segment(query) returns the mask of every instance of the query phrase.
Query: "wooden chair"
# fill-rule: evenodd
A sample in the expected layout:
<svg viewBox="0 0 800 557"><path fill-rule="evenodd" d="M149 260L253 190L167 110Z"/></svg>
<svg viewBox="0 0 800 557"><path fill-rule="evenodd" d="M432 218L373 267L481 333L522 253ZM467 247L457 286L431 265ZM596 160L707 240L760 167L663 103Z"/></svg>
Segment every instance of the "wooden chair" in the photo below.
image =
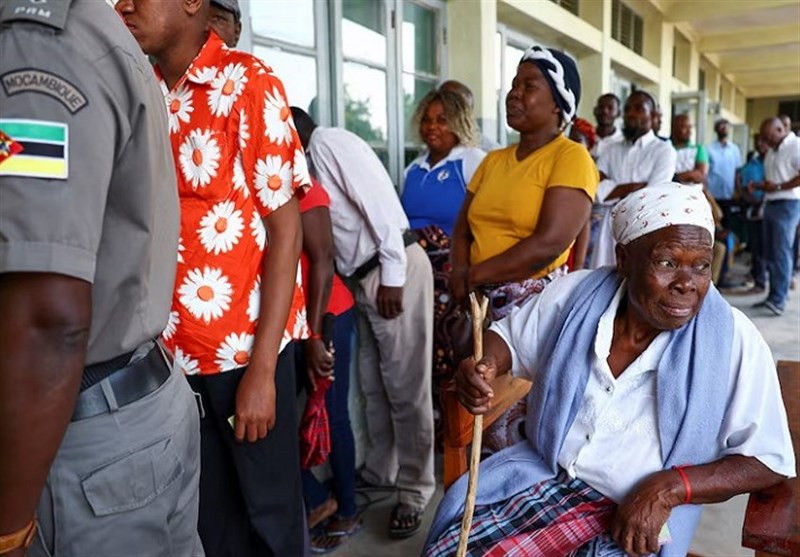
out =
<svg viewBox="0 0 800 557"><path fill-rule="evenodd" d="M444 456L444 484L445 490L468 469L468 455L467 451L472 438L473 416L460 404L454 391L448 391L444 398L444 438L443 442ZM495 395L492 402L492 408L484 417L483 426L484 430L497 420L505 411L529 392L532 383L524 379L514 378L509 375L504 375L495 379L492 384Z"/></svg>
<svg viewBox="0 0 800 557"><path fill-rule="evenodd" d="M742 532L742 545L756 550L756 557L764 557L776 555L791 556L800 556L800 480L796 478L783 482L766 490L750 494ZM800 447L800 362L792 361L778 361L778 374L783 398L786 409L795 455Z"/></svg>

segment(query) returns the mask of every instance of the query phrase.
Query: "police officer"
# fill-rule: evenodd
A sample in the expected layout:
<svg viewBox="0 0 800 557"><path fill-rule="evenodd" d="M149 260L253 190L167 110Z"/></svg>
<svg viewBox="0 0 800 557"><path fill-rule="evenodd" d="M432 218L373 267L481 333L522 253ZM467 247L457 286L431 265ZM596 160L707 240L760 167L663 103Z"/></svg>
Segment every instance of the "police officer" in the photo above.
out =
<svg viewBox="0 0 800 557"><path fill-rule="evenodd" d="M167 322L175 270L178 234L178 205L164 102L149 64L109 3L85 0L0 0L0 311L0 554L18 555L36 555L203 555L197 531L199 467L199 422L197 408L188 385L153 342Z"/></svg>

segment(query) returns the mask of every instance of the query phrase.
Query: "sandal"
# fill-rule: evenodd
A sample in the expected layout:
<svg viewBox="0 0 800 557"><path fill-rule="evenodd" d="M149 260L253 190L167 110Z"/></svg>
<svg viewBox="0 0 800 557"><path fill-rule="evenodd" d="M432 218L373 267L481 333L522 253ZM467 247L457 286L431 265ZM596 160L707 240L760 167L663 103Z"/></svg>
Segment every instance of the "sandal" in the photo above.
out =
<svg viewBox="0 0 800 557"><path fill-rule="evenodd" d="M333 497L329 497L326 501L321 504L310 511L307 516L308 528L312 529L333 515L338 509L338 503Z"/></svg>
<svg viewBox="0 0 800 557"><path fill-rule="evenodd" d="M310 552L313 554L326 554L334 551L346 543L348 537L338 536L331 536L323 533L312 537L310 543Z"/></svg>
<svg viewBox="0 0 800 557"><path fill-rule="evenodd" d="M424 512L424 508L416 508L403 503L398 503L393 509L391 514L389 526L389 538L402 539L413 536L419 529L421 525Z"/></svg>
<svg viewBox="0 0 800 557"><path fill-rule="evenodd" d="M312 554L326 554L334 551L346 543L350 537L359 531L362 525L361 515L358 514L351 518L346 518L335 516L330 519L322 534L312 536L310 544L310 550Z"/></svg>
<svg viewBox="0 0 800 557"><path fill-rule="evenodd" d="M360 513L356 513L353 517L343 517L339 515L335 515L331 517L325 527L325 534L329 536L338 537L349 537L356 533L362 526L362 518Z"/></svg>

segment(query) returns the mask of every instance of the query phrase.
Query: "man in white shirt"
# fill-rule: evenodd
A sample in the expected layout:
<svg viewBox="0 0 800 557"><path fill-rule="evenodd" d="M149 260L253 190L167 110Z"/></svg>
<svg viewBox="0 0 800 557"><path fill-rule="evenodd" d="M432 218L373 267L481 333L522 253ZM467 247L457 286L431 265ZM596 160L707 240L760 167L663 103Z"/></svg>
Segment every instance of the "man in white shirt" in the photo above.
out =
<svg viewBox="0 0 800 557"><path fill-rule="evenodd" d="M390 178L375 153L361 138L344 129L318 127L307 113L293 106L292 111L298 132L314 173L331 198L330 211L333 230L335 259L338 271L353 283L359 315L359 348L358 365L362 389L366 402L366 419L369 447L361 477L367 483L377 485L396 485L400 498L390 518L389 535L396 538L412 536L421 524L421 517L435 487L433 451L432 378L433 296L433 274L427 255L408 231L409 224Z"/></svg>
<svg viewBox="0 0 800 557"><path fill-rule="evenodd" d="M652 131L652 116L656 109L656 104L652 96L646 92L640 90L632 93L626 101L624 111L624 141L609 145L597 162L601 180L599 185L595 205L604 205L605 211L604 219L592 228L592 251L589 262L589 268L597 268L608 265L614 265L616 261L614 248L615 244L611 232L609 211L611 207L624 197L648 185L670 181L675 174L676 162L676 154L671 145L658 139Z"/></svg>
<svg viewBox="0 0 800 557"><path fill-rule="evenodd" d="M766 204L764 212L765 244L767 251L770 287L767 299L756 305L768 309L775 315L781 315L784 310L793 268L793 244L800 219L800 138L785 128L780 118L774 117L763 121L760 132L769 147L764 162L765 180L761 187L765 193Z"/></svg>
<svg viewBox="0 0 800 557"><path fill-rule="evenodd" d="M597 100L593 113L597 122L596 131L598 138L596 144L591 150L591 154L594 160L598 160L609 145L623 141L624 137L621 129L615 126L615 121L620 115L620 100L614 93L607 93L600 96Z"/></svg>

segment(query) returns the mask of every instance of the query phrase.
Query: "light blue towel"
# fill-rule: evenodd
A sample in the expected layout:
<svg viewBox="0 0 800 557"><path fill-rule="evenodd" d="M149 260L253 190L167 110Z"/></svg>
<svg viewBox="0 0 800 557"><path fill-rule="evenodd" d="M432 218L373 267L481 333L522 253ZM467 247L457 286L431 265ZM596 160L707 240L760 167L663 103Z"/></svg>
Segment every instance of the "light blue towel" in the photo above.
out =
<svg viewBox="0 0 800 557"><path fill-rule="evenodd" d="M566 435L580 407L593 362L593 346L600 318L609 306L622 280L613 268L603 268L592 273L572 291L563 313L540 352L545 355L535 368L540 370L534 379L529 400L525 426L528 439L496 454L481 464L478 486L477 505L490 504L504 500L530 485L555 476L558 469L557 458ZM702 464L718 459L718 436L726 409L733 333L733 316L729 306L712 284L697 316L680 329L673 331L658 366L657 391L659 433L664 466ZM696 505L684 505L674 509L668 522L673 542L663 546L660 553L662 557L682 556L687 553L701 509ZM440 504L426 544L438 538L446 526L462 515L467 486L466 473L448 491Z"/></svg>

